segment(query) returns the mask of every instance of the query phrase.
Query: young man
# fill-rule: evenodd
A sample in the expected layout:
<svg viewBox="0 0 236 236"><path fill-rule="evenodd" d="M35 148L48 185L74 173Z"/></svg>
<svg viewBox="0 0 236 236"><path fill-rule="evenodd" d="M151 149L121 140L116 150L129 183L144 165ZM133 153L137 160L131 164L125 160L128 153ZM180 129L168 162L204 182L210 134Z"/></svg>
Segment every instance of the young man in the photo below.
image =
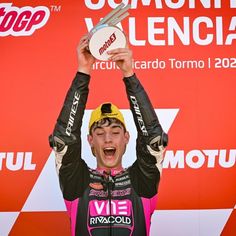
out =
<svg viewBox="0 0 236 236"><path fill-rule="evenodd" d="M87 236L85 235L102 236L114 235L119 236L142 236L149 235L150 225L150 219L156 205L157 190L161 173L164 148L167 144L167 135L164 133L147 95L132 69L132 51L127 48L116 49L109 52L111 60L115 61L123 73L126 90L131 109L138 132L136 147L136 160L131 167L124 169L122 165L122 158L129 140L129 134L126 128L123 116L119 110L114 104L108 103L102 104L92 112L89 124L88 142L97 161L97 170L90 169L81 157L81 142L80 131L88 94L90 75L95 58L87 50L88 44L86 37L82 37L77 50L79 68L65 99L64 105L58 118L53 133L50 137L50 145L56 152L56 167L59 175L60 185L70 218L72 235Z"/></svg>

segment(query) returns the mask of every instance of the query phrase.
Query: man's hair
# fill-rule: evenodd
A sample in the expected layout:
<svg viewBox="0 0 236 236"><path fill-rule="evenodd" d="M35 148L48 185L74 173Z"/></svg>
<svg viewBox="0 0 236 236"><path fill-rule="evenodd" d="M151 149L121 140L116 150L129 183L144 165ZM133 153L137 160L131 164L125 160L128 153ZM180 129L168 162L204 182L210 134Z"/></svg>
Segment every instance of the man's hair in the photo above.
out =
<svg viewBox="0 0 236 236"><path fill-rule="evenodd" d="M126 128L123 123L119 120L115 118L106 117L98 121L93 123L94 124L90 127L89 134L91 135L93 130L97 129L96 128L104 126L107 127L114 123L116 124L120 124L124 129L124 132L126 132Z"/></svg>

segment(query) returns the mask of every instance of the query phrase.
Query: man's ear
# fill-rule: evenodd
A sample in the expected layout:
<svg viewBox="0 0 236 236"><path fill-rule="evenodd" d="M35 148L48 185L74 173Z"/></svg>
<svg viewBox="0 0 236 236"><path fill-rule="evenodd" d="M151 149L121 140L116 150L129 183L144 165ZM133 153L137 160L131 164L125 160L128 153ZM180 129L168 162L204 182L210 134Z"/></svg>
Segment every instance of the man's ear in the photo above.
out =
<svg viewBox="0 0 236 236"><path fill-rule="evenodd" d="M87 140L91 147L93 146L93 139L92 135L88 134L87 136Z"/></svg>
<svg viewBox="0 0 236 236"><path fill-rule="evenodd" d="M125 140L126 144L128 144L130 137L130 135L128 131L126 131L125 134Z"/></svg>
<svg viewBox="0 0 236 236"><path fill-rule="evenodd" d="M87 136L88 144L89 142L91 149L92 153L96 158L93 145L93 136L89 134Z"/></svg>

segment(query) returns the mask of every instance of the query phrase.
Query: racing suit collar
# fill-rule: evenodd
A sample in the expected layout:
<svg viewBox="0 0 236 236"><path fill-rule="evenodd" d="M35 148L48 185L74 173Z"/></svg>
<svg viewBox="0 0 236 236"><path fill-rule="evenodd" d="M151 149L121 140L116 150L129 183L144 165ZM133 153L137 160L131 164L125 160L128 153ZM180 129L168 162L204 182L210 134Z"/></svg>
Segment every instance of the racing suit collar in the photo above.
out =
<svg viewBox="0 0 236 236"><path fill-rule="evenodd" d="M124 168L120 167L122 168L105 169L107 168L96 168L97 171L101 174L105 174L109 175L114 176L118 174L124 170Z"/></svg>

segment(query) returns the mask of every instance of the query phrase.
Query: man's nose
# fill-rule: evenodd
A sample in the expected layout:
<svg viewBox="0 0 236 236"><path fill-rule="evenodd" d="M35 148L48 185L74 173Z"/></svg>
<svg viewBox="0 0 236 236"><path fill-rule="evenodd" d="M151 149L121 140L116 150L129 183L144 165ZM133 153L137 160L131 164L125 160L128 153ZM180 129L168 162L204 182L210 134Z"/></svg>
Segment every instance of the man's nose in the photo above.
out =
<svg viewBox="0 0 236 236"><path fill-rule="evenodd" d="M104 139L105 137L105 142L111 142L112 141L112 137L110 133L106 133Z"/></svg>

